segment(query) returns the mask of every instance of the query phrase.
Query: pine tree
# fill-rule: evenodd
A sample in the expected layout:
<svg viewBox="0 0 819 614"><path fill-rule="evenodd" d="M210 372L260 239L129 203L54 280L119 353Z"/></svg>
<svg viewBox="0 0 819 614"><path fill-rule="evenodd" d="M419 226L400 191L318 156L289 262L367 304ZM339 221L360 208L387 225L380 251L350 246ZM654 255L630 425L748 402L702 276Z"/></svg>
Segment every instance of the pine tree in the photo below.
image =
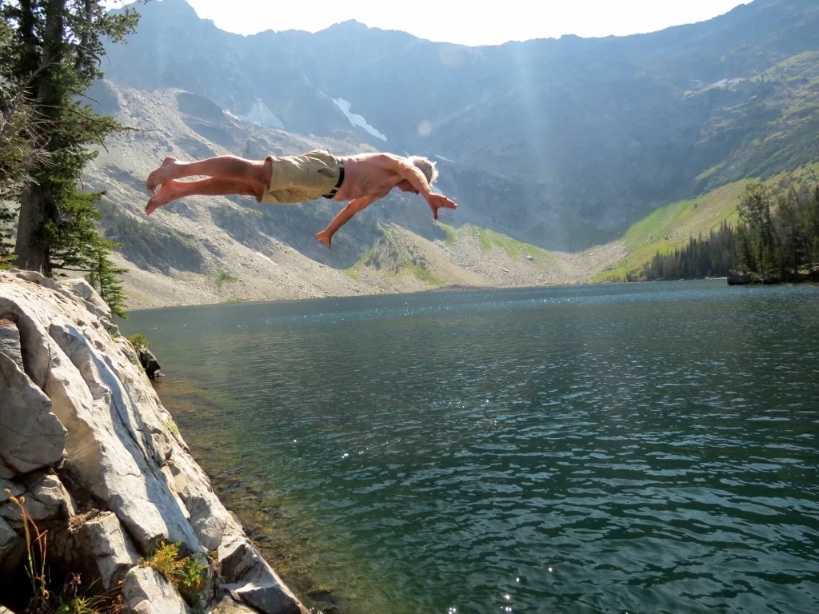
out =
<svg viewBox="0 0 819 614"><path fill-rule="evenodd" d="M127 269L115 266L108 257L108 252L121 244L105 241L96 248L96 258L88 277L89 282L96 288L102 298L111 308L113 313L122 318L127 318L124 307L125 297L122 285L119 276L127 271Z"/></svg>
<svg viewBox="0 0 819 614"><path fill-rule="evenodd" d="M644 265L641 270L632 272L631 278L648 280L669 279L694 279L712 276L726 276L734 265L736 234L726 221L719 228L710 230L707 237L700 236L690 238L688 243L670 253L657 252L650 262Z"/></svg>
<svg viewBox="0 0 819 614"><path fill-rule="evenodd" d="M103 43L104 37L120 43L136 26L138 15L134 9L128 8L117 14L107 13L101 0L4 0L0 5L0 14L6 39L0 66L0 82L21 91L38 120L28 127L25 134L30 149L45 151L50 163L33 168L22 185L15 250L17 266L52 276L58 268L76 268L89 272L100 255L99 249L105 241L96 229L98 194L86 194L79 189L78 182L83 168L96 154L87 146L101 143L108 134L120 127L114 119L95 114L84 100L83 95L96 78L103 76L98 65L105 53Z"/></svg>
<svg viewBox="0 0 819 614"><path fill-rule="evenodd" d="M12 242L11 240L16 219L16 212L0 202L0 270L10 268L14 256L12 250Z"/></svg>
<svg viewBox="0 0 819 614"><path fill-rule="evenodd" d="M47 160L44 151L33 146L28 137L29 133L38 122L37 115L22 89L6 78L0 72L0 269L12 267L14 258L13 247L16 234L17 205L12 203L19 195L23 184L30 179L30 171ZM0 20L0 66L8 66L14 57L10 54L13 32L5 20Z"/></svg>
<svg viewBox="0 0 819 614"><path fill-rule="evenodd" d="M757 271L762 275L763 279L767 279L772 271L779 269L779 242L773 222L771 207L772 196L769 188L759 183L749 183L740 201L738 208L740 222L739 231L745 235L742 255L749 270Z"/></svg>

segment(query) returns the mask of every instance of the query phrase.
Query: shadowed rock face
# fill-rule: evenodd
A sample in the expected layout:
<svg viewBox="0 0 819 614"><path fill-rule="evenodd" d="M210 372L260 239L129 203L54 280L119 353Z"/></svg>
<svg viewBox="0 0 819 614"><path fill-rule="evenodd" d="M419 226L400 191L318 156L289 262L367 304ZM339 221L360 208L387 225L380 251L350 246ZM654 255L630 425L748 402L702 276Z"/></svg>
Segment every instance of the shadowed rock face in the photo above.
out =
<svg viewBox="0 0 819 614"><path fill-rule="evenodd" d="M250 543L243 530L214 495L208 479L188 452L140 365L135 350L111 322L109 309L84 280L59 284L30 272L0 273L0 569L1 573L13 573L23 562L26 548L21 512L11 497L21 500L36 525L48 528L48 554L53 568L82 573L84 587L97 583L102 590L114 589L125 579L125 605L139 612L183 612L187 607L174 589L160 576L138 566L141 557L149 557L160 542L181 543L183 552L200 558L221 571L201 595L201 606L232 594L238 610L283 613L306 611ZM3 603L8 589L0 592L0 607Z"/></svg>

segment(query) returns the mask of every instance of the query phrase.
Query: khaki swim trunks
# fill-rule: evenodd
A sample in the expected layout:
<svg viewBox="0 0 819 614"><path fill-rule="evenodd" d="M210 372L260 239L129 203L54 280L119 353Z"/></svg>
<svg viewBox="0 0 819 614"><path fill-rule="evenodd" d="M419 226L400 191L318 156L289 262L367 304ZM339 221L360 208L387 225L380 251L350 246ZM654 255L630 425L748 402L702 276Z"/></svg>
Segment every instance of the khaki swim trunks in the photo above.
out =
<svg viewBox="0 0 819 614"><path fill-rule="evenodd" d="M334 156L326 151L314 150L302 155L278 157L268 156L272 163L272 176L270 185L263 194L260 203L294 204L322 197L332 198L343 180L343 164Z"/></svg>

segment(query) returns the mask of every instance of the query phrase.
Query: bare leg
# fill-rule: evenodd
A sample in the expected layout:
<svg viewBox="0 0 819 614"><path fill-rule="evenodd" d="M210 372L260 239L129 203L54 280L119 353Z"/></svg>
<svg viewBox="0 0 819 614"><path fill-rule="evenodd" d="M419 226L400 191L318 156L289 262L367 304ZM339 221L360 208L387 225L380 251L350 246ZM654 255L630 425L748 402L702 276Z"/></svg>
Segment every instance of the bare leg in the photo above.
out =
<svg viewBox="0 0 819 614"><path fill-rule="evenodd" d="M212 196L217 195L240 195L253 196L260 200L264 188L257 189L258 186L242 179L209 177L205 179L190 181L184 181L168 180L162 183L161 188L150 199L145 209L146 214L150 215L157 209L177 199L189 196L198 195Z"/></svg>
<svg viewBox="0 0 819 614"><path fill-rule="evenodd" d="M255 184L261 184L263 188L269 185L272 174L272 162L267 160L253 161L229 155L224 155L191 162L179 162L176 158L167 157L159 167L149 174L146 184L147 191L153 194L158 186L175 179L192 176L206 176L220 178L238 179Z"/></svg>

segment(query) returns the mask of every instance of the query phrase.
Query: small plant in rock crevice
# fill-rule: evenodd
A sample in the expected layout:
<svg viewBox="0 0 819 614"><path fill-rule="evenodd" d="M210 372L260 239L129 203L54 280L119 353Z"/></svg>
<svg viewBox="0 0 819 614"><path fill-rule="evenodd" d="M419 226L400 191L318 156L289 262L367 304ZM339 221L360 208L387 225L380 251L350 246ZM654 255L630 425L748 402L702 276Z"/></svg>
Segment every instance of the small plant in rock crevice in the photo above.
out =
<svg viewBox="0 0 819 614"><path fill-rule="evenodd" d="M4 491L9 497L9 501L18 507L21 517L26 545L25 571L30 583L30 597L25 610L26 614L121 614L124 610L121 594L118 587L112 593L94 594L88 589L82 590L82 580L80 574L73 572L67 573L62 588L53 589L46 565L47 553L47 532L40 529L26 508L24 496L13 496L7 487Z"/></svg>
<svg viewBox="0 0 819 614"><path fill-rule="evenodd" d="M197 604L200 593L204 590L208 576L209 567L208 563L199 562L190 556L180 556L181 542L173 543L160 542L153 555L147 559L141 562L141 566L152 568L162 575L168 582L172 584L183 598L190 604Z"/></svg>
<svg viewBox="0 0 819 614"><path fill-rule="evenodd" d="M146 336L140 333L136 333L127 337L127 339L137 350L141 348L148 349L150 346L150 342Z"/></svg>
<svg viewBox="0 0 819 614"><path fill-rule="evenodd" d="M47 531L40 531L35 522L24 505L25 497L18 497L11 495L10 489L3 489L9 496L9 500L19 508L22 520L26 544L26 555L25 570L30 582L31 592L31 598L26 611L34 614L49 613L50 593L48 589L48 581L46 571L47 537Z"/></svg>

